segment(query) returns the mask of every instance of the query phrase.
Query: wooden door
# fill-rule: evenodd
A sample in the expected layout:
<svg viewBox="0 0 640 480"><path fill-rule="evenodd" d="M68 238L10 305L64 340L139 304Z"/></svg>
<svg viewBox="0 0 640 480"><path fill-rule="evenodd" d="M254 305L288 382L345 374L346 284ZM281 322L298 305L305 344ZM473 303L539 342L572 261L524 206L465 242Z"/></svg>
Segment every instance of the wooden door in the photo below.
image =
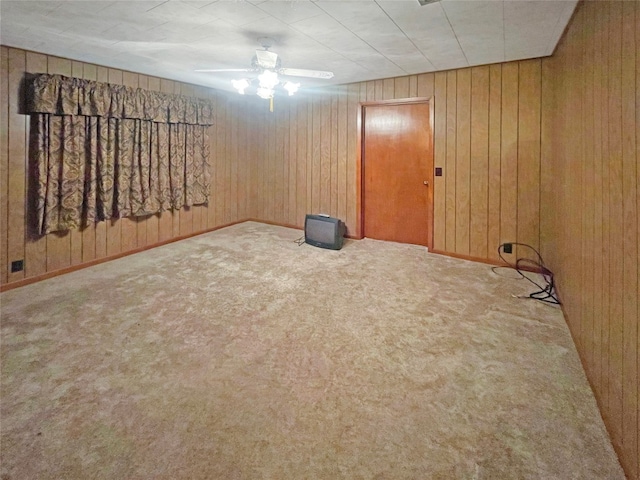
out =
<svg viewBox="0 0 640 480"><path fill-rule="evenodd" d="M429 102L363 105L363 147L362 151L363 235L369 238L422 245L432 248L433 176L433 147Z"/></svg>

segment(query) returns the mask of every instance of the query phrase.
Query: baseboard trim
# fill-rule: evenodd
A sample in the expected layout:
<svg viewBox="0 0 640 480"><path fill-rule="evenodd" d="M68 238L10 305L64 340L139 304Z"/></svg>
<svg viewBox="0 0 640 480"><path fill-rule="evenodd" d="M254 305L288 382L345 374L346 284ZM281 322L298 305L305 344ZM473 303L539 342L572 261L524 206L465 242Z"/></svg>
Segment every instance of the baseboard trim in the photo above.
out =
<svg viewBox="0 0 640 480"><path fill-rule="evenodd" d="M266 220L263 220L254 218L250 218L245 221L251 221L270 225L277 226L294 229L298 230L302 230L304 229L300 227L295 225Z"/></svg>
<svg viewBox="0 0 640 480"><path fill-rule="evenodd" d="M460 259L482 263L497 266L502 266L506 267L510 265L498 260L484 258L480 257L476 257L468 255L434 249L435 250L430 250L430 253L446 256L454 258Z"/></svg>
<svg viewBox="0 0 640 480"><path fill-rule="evenodd" d="M487 264L500 267L510 268L514 268L512 265L499 260L490 259L451 252L440 250L430 250L431 253L437 254L470 261ZM519 266L520 270L534 273L543 274L542 270L534 267L525 265L520 267Z"/></svg>
<svg viewBox="0 0 640 480"><path fill-rule="evenodd" d="M238 221L232 222L189 234L176 237L149 245L124 252L93 260L80 264L63 268L13 282L6 284L0 285L0 293L10 290L28 285L93 266L148 250L196 236L212 232L217 230L248 221L246 218Z"/></svg>
<svg viewBox="0 0 640 480"><path fill-rule="evenodd" d="M252 221L265 224L284 227L286 228L290 228L298 230L304 230L304 228L296 225L289 224L259 219L251 218L246 221ZM346 233L345 238L360 240L364 237L347 234Z"/></svg>
<svg viewBox="0 0 640 480"><path fill-rule="evenodd" d="M299 230L304 229L295 225L254 218L244 219L224 224L208 229L176 237L139 248L94 260L84 263L67 267L49 272L6 284L0 285L0 293L48 279L107 262L165 245L215 231L224 228L249 221ZM508 267L512 266L503 262L485 258L472 256L439 250L430 250L431 253L497 266ZM522 267L521 270L537 273L541 273L540 270L530 267ZM345 235L346 238L362 241L363 237L354 235Z"/></svg>

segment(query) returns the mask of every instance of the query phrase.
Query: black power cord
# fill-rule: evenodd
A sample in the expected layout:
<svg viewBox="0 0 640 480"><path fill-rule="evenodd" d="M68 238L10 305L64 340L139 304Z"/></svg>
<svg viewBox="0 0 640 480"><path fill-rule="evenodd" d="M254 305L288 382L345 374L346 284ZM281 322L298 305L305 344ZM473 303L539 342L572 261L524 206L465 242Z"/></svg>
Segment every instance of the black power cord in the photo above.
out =
<svg viewBox="0 0 640 480"><path fill-rule="evenodd" d="M530 294L526 297L550 304L557 305L562 305L557 296L553 272L546 267L540 253L533 247L527 244L514 242L502 243L498 248L498 254L500 259L508 265L502 266L492 267L492 270L495 274L497 269L504 268L510 268L515 270L521 278L525 279L537 287L540 290ZM515 264L511 264L503 257L502 253L506 245L511 246L515 245L525 247L533 251L538 259L518 258ZM541 274L544 280L544 284L542 285L536 282L523 273L523 271L532 271Z"/></svg>
<svg viewBox="0 0 640 480"><path fill-rule="evenodd" d="M304 235L298 238L299 239L294 240L294 244L295 243L299 246L303 245L305 242L305 237Z"/></svg>

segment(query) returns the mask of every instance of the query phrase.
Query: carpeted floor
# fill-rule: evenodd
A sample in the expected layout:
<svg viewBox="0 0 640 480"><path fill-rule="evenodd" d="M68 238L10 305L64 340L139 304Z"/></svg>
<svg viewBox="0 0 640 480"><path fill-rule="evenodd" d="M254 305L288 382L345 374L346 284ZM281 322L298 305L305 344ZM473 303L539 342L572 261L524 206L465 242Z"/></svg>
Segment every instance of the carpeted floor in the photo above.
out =
<svg viewBox="0 0 640 480"><path fill-rule="evenodd" d="M2 294L1 480L47 479L624 479L559 309L511 296L530 292L530 284L515 279L509 270L498 276L488 266L427 253L425 248L371 240L347 241L341 252L294 244L301 231L248 222Z"/></svg>

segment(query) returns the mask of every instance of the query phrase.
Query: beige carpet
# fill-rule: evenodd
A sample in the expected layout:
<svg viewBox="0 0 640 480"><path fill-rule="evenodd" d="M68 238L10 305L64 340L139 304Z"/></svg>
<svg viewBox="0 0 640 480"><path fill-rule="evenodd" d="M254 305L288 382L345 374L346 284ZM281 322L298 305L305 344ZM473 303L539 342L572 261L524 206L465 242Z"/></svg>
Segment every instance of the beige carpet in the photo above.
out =
<svg viewBox="0 0 640 480"><path fill-rule="evenodd" d="M559 309L511 296L531 292L529 283L494 274L488 266L427 253L422 247L370 240L348 241L341 252L294 244L301 231L249 222L2 294L1 480L47 479L624 479Z"/></svg>

